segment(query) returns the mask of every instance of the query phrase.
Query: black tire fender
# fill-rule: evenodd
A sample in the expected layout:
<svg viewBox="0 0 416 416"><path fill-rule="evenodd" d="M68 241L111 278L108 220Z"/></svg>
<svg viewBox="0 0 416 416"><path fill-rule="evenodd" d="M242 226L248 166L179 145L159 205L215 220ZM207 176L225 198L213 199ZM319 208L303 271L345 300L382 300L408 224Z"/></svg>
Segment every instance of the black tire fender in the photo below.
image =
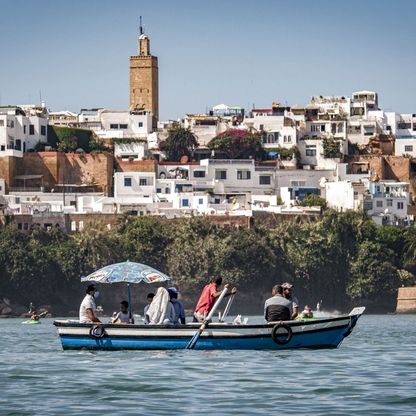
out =
<svg viewBox="0 0 416 416"><path fill-rule="evenodd" d="M89 335L93 338L102 338L106 336L107 336L107 334L104 327L101 325L95 325L93 326L92 326L89 332Z"/></svg>
<svg viewBox="0 0 416 416"><path fill-rule="evenodd" d="M293 332L290 326L286 324L282 323L277 323L273 328L271 334L271 336L274 342L279 345L284 345L290 342L292 338L293 334ZM288 332L286 338L282 339L281 334L277 334L278 329L284 329Z"/></svg>

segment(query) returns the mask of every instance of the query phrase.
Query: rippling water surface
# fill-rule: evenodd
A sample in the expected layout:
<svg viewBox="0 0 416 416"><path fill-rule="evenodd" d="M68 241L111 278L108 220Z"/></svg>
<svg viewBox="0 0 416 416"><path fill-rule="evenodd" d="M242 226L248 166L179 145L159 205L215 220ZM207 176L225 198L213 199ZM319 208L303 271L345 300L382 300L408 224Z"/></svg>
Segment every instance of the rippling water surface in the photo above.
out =
<svg viewBox="0 0 416 416"><path fill-rule="evenodd" d="M63 351L52 320L44 319L41 325L21 325L21 319L0 320L0 415L169 415L173 414L226 415L276 414L317 415L414 415L416 407L416 316L364 316L359 321L351 336L336 350L305 350L277 352L269 351L175 351L159 352L121 351L111 352Z"/></svg>

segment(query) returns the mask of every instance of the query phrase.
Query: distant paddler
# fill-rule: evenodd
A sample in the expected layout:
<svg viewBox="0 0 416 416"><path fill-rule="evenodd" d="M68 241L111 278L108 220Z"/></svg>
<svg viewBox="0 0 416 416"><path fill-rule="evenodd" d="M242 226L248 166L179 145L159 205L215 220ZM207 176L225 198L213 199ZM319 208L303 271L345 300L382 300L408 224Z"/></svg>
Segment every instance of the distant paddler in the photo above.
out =
<svg viewBox="0 0 416 416"><path fill-rule="evenodd" d="M220 296L222 292L225 288L229 289L229 284L224 285L224 289L221 290L219 289L222 284L222 277L216 277L211 280L209 284L204 287L201 294L196 306L194 314L194 322L204 322L205 319L209 314L215 303L216 299ZM234 286L231 291L224 296L234 295L238 291Z"/></svg>

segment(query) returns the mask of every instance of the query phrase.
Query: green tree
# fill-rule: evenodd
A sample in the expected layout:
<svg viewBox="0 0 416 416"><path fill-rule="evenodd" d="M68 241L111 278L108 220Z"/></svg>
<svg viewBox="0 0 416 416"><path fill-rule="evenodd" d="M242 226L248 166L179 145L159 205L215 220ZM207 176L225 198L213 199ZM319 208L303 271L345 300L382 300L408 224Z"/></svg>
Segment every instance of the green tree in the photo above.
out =
<svg viewBox="0 0 416 416"><path fill-rule="evenodd" d="M260 134L256 133L252 133L246 130L233 129L235 130L228 130L213 138L208 144L208 148L212 150L224 152L230 159L246 159L251 158L260 159L263 157L264 151L262 146Z"/></svg>
<svg viewBox="0 0 416 416"><path fill-rule="evenodd" d="M192 153L198 146L198 142L195 136L189 128L185 128L177 124L176 124L169 128L168 132L168 136L166 140L160 144L160 149L166 153L168 160L173 161L179 161L182 156L186 156L191 157Z"/></svg>
<svg viewBox="0 0 416 416"><path fill-rule="evenodd" d="M323 145L323 152L324 158L338 158L342 157L342 154L340 150L340 142L332 137L328 138L324 138L322 143Z"/></svg>
<svg viewBox="0 0 416 416"><path fill-rule="evenodd" d="M384 247L379 242L366 241L361 243L356 257L351 263L351 278L348 285L347 294L354 300L372 299L374 301L382 301L386 298L393 299L400 282L398 270L394 265L392 261L394 258L394 253L391 249Z"/></svg>
<svg viewBox="0 0 416 416"><path fill-rule="evenodd" d="M132 261L141 262L162 270L166 270L166 250L170 243L171 238L170 231L173 225L166 221L153 217L146 216L142 217L132 216L126 216L119 221L118 230L120 240L121 254L124 260L128 260Z"/></svg>
<svg viewBox="0 0 416 416"><path fill-rule="evenodd" d="M85 269L87 273L98 269L108 264L116 263L120 258L118 236L112 230L108 230L103 224L97 221L93 221L86 224L85 228L81 231L75 233L70 236L73 240L77 248L85 263Z"/></svg>
<svg viewBox="0 0 416 416"><path fill-rule="evenodd" d="M307 207L315 206L319 206L323 208L324 210L327 206L327 204L326 200L318 195L314 194L309 194L298 204L301 206L309 206Z"/></svg>

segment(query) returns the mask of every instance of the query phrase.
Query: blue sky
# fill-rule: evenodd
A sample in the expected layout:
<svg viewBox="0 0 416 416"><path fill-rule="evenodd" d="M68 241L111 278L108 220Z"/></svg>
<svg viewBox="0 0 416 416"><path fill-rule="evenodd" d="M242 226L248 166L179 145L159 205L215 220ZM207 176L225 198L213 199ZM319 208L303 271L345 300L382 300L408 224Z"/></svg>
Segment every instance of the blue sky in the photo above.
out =
<svg viewBox="0 0 416 416"><path fill-rule="evenodd" d="M39 102L39 90L48 107L54 110L100 107L119 109L129 108L129 56L136 54L139 16L143 16L146 32L151 40L151 52L159 58L160 111L161 119L175 119L187 113L205 112L208 107L221 103L252 108L269 107L272 101L294 104L306 104L312 95L350 95L354 91L364 89L377 90L382 108L403 112L416 112L416 23L416 1L349 0L283 1L275 0L145 1L73 0L69 1L47 0L30 1L16 0L0 0L0 104Z"/></svg>

